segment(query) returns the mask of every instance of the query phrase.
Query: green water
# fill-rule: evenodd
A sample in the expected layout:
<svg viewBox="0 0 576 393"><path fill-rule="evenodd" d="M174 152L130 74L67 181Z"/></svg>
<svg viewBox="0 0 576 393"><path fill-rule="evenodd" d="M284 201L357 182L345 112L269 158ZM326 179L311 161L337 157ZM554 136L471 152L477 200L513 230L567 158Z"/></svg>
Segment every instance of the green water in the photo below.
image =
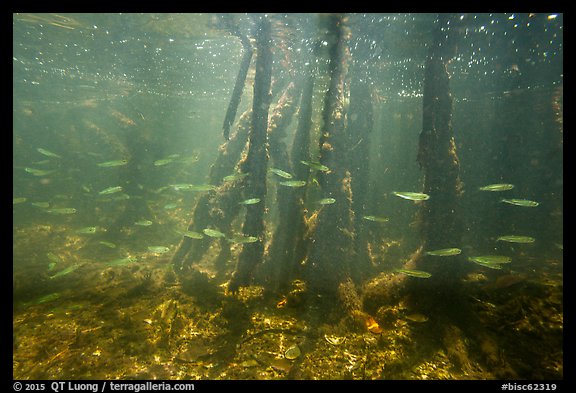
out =
<svg viewBox="0 0 576 393"><path fill-rule="evenodd" d="M422 199L424 175L417 161L422 128L425 63L437 23L436 14L352 14L345 17L349 53L348 84L342 105L349 134L362 132L350 125L362 118L365 132L335 155L352 177L352 193L348 199L325 194L323 179L340 170L322 164L318 140L325 131L322 114L330 79L330 37L322 14L273 14L266 16L271 22L272 71L271 108L275 107L291 81L304 87L309 69L314 77L309 155L299 162L286 159L269 162L264 199L250 194L248 175L238 167L248 148L233 158L228 171L215 180L212 172L227 147L221 129L244 51L237 34L248 36L254 45L260 14L13 14L13 372L15 379L557 379L563 378L563 14L532 14L454 14L449 34L458 43L447 67L453 104L451 121L461 183L458 206L444 208L457 214L463 223L460 238L431 249L422 249L421 210L435 199ZM461 273L458 280L468 308L486 330L478 331L439 309L420 309L414 298L389 300L378 289L397 279L435 282L442 274L398 275L398 269L426 271L426 266L404 266L420 252L449 249L462 250L424 260ZM351 253L337 252L334 259L345 259L361 302L361 309L316 310L306 271L313 263L314 236L323 233L349 239ZM292 270L279 274L275 269L274 250L270 243L285 231L282 214L297 197L306 227L296 234L306 245L293 249L296 260ZM226 290L244 247L264 246L264 256L252 273L250 284L234 294ZM256 80L255 51L230 135L233 139L244 113L251 108ZM202 252L184 276L171 262L183 241ZM282 140L268 144L269 153L283 144L288 158L303 108L291 115ZM344 204L350 208L353 226L323 227L324 218ZM243 221L256 209L265 209L263 234L243 233ZM504 255L512 261L485 267L467 260L470 256ZM534 239L527 243L497 241L505 235ZM531 206L502 203L502 198L534 201ZM357 85L366 93L368 105L358 105ZM514 185L492 192L479 189L492 184ZM348 161L356 149L365 149L363 160ZM404 199L394 193L417 193L421 198ZM285 277L290 285L280 289L273 283ZM299 94L292 105L302 106Z"/></svg>

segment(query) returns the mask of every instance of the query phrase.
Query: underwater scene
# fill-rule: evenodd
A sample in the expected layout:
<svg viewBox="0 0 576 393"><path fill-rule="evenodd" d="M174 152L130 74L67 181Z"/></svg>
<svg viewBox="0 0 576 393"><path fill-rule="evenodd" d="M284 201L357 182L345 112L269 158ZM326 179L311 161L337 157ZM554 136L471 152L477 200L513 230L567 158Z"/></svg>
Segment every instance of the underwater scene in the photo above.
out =
<svg viewBox="0 0 576 393"><path fill-rule="evenodd" d="M13 378L21 380L61 379L78 380L561 380L563 374L563 14L550 12L486 14L239 14L85 14L13 13Z"/></svg>

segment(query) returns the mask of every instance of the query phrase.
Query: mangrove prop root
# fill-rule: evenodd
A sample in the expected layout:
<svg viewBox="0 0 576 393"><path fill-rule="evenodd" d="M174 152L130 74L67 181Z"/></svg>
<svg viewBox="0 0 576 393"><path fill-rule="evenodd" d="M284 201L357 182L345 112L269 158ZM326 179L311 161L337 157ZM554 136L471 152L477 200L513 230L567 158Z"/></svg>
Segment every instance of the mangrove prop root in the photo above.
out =
<svg viewBox="0 0 576 393"><path fill-rule="evenodd" d="M272 64L271 37L271 25L266 15L261 15L256 37L257 45L256 73L255 77L253 107L252 128L250 133L248 154L243 166L244 172L250 173L247 182L247 187L250 191L251 196L265 200L267 189L266 183L268 155L267 150L267 134ZM248 285L254 268L262 259L264 248L263 241L253 243L244 244L234 273L228 287L231 293L237 292L239 287ZM248 206L242 232L247 235L254 236L264 240L264 216L265 208L263 203Z"/></svg>

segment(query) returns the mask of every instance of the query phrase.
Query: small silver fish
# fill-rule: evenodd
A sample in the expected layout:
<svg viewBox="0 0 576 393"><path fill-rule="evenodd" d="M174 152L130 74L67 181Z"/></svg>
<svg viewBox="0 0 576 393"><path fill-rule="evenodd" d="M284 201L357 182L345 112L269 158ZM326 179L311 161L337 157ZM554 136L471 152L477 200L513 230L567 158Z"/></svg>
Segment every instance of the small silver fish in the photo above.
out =
<svg viewBox="0 0 576 393"><path fill-rule="evenodd" d="M491 269L497 270L501 270L502 268L502 264L498 263L488 262L484 262L476 260L473 260L469 258L469 260L479 265L490 268Z"/></svg>
<svg viewBox="0 0 576 393"><path fill-rule="evenodd" d="M37 151L46 156L51 157L57 158L61 158L61 156L45 149L41 148L37 148Z"/></svg>
<svg viewBox="0 0 576 393"><path fill-rule="evenodd" d="M154 161L154 166L163 166L168 164L172 162L173 162L174 159L172 158L164 158L166 159L161 159Z"/></svg>
<svg viewBox="0 0 576 393"><path fill-rule="evenodd" d="M159 253L160 254L168 252L170 250L168 247L162 246L150 246L146 248L149 250L148 251L155 253Z"/></svg>
<svg viewBox="0 0 576 393"><path fill-rule="evenodd" d="M366 215L368 216L363 216L363 219L370 221L383 223L389 221L389 218L385 217L380 217L372 215Z"/></svg>
<svg viewBox="0 0 576 393"><path fill-rule="evenodd" d="M128 162L128 160L123 159L121 160L116 160L99 163L97 165L100 167L114 167L126 165Z"/></svg>
<svg viewBox="0 0 576 393"><path fill-rule="evenodd" d="M514 188L514 185L510 184L492 184L481 187L480 186L478 190L485 191L497 192L510 190Z"/></svg>
<svg viewBox="0 0 576 393"><path fill-rule="evenodd" d="M335 198L323 198L315 202L321 205L326 205L333 204L337 201L336 200Z"/></svg>
<svg viewBox="0 0 576 393"><path fill-rule="evenodd" d="M58 272L54 275L49 277L52 279L60 277L71 273L80 267L83 264L74 264Z"/></svg>
<svg viewBox="0 0 576 393"><path fill-rule="evenodd" d="M427 200L431 197L428 194L412 192L393 192L393 194L401 198L414 201L422 201Z"/></svg>
<svg viewBox="0 0 576 393"><path fill-rule="evenodd" d="M50 204L49 202L32 202L31 205L40 208L45 209L49 208Z"/></svg>
<svg viewBox="0 0 576 393"><path fill-rule="evenodd" d="M181 184L174 184L170 185L174 190L179 191L191 190L194 186L193 184L179 183Z"/></svg>
<svg viewBox="0 0 576 393"><path fill-rule="evenodd" d="M302 187L306 185L306 181L300 180L290 180L288 181L283 181L278 183L281 185L291 187Z"/></svg>
<svg viewBox="0 0 576 393"><path fill-rule="evenodd" d="M419 270L403 269L396 269L396 272L404 274L412 277L423 278L428 278L432 276L433 275L429 273L424 271Z"/></svg>
<svg viewBox="0 0 576 393"><path fill-rule="evenodd" d="M98 193L100 195L107 195L120 192L123 190L122 186L115 186L113 187L109 187L103 190Z"/></svg>
<svg viewBox="0 0 576 393"><path fill-rule="evenodd" d="M481 256L472 256L468 258L468 260L474 262L484 264L501 264L510 263L512 259L511 258L507 256L497 255L485 255Z"/></svg>
<svg viewBox="0 0 576 393"><path fill-rule="evenodd" d="M539 205L539 203L535 201L528 200L522 199L502 199L501 202L502 202L518 206L527 207L535 207Z"/></svg>
<svg viewBox="0 0 576 393"><path fill-rule="evenodd" d="M27 167L23 169L27 172L35 176L45 176L53 173L57 170L43 170L32 168Z"/></svg>
<svg viewBox="0 0 576 393"><path fill-rule="evenodd" d="M314 170L318 170L323 172L327 172L331 169L324 165L319 162L315 161L307 161L301 160L300 162L305 165L310 167L310 168Z"/></svg>
<svg viewBox="0 0 576 393"><path fill-rule="evenodd" d="M447 249L442 249L430 251L425 252L425 255L436 256L451 256L458 255L460 254L462 250L458 248L445 248Z"/></svg>
<svg viewBox="0 0 576 393"><path fill-rule="evenodd" d="M275 168L269 168L269 171L274 174L276 174L276 175L286 179L292 179L293 177L293 175L289 173L279 169Z"/></svg>
<svg viewBox="0 0 576 393"><path fill-rule="evenodd" d="M43 210L46 212L52 214L72 214L76 213L77 210L74 208L51 208L53 209L49 209Z"/></svg>
<svg viewBox="0 0 576 393"><path fill-rule="evenodd" d="M142 220L135 222L134 225L143 226L150 226L154 223L152 221L148 220Z"/></svg>
<svg viewBox="0 0 576 393"><path fill-rule="evenodd" d="M251 205L259 203L262 200L259 198L252 198L239 202L239 204L244 205Z"/></svg>
<svg viewBox="0 0 576 393"><path fill-rule="evenodd" d="M415 314L409 314L404 317L410 321L421 323L427 322L430 319L425 315L417 313L413 313Z"/></svg>
<svg viewBox="0 0 576 393"><path fill-rule="evenodd" d="M194 239L202 239L205 237L200 233L192 231L183 231L182 234L184 237L188 237Z"/></svg>
<svg viewBox="0 0 576 393"><path fill-rule="evenodd" d="M217 187L213 185L207 184L202 184L198 185L193 185L189 190L193 191L197 191L201 192L206 191L211 191L216 190Z"/></svg>
<svg viewBox="0 0 576 393"><path fill-rule="evenodd" d="M223 233L219 231L208 228L204 229L203 228L203 233L208 236L210 237L217 238L224 238L226 235Z"/></svg>
<svg viewBox="0 0 576 393"><path fill-rule="evenodd" d="M111 248L113 249L117 247L116 244L112 243L113 242L103 241L99 241L99 244L103 245L109 248Z"/></svg>
<svg viewBox="0 0 576 393"><path fill-rule="evenodd" d="M507 236L501 236L496 239L498 241L503 241L515 243L533 243L535 240L535 238L527 236L509 235L505 235Z"/></svg>
<svg viewBox="0 0 576 393"><path fill-rule="evenodd" d="M235 174L229 175L224 177L223 180L225 182L229 182L236 181L242 179L247 176L248 176L248 173L237 173Z"/></svg>

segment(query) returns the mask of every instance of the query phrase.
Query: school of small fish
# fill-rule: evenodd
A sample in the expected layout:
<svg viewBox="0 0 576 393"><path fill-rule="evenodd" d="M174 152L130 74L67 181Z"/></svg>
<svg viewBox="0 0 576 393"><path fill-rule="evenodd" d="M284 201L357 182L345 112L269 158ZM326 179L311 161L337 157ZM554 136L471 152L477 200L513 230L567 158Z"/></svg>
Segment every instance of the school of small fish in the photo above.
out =
<svg viewBox="0 0 576 393"><path fill-rule="evenodd" d="M235 244L247 244L259 241L258 237L245 234L226 234L215 228L203 228L200 233L192 230L176 231L183 238L199 240L208 238L225 240ZM309 184L318 184L314 177L309 181L295 179L293 174L282 169L270 167L267 172L275 176L275 182L281 186L295 188L305 187ZM510 257L502 255L472 255L465 258L471 262L490 269L500 269L511 261ZM62 206L52 201L30 201L30 205L52 215L71 215L77 213L77 207ZM215 191L218 187L212 184L175 183L162 187L155 192L162 192L168 188L178 192L194 191L199 192ZM53 273L53 271L63 264L63 260L52 253L48 253L49 263L50 278L57 278L74 272L82 264L74 264ZM96 196L111 196L112 199L103 199L103 201L130 199L128 194L120 194L125 190L125 185L113 185L96 192ZM457 256L462 253L462 249L457 247L446 247L435 249L424 250L422 255L435 258L443 258ZM197 162L198 156L180 159L180 154L172 154L151 162L154 167L162 167L182 162ZM519 244L530 244L536 242L535 238L527 235L507 234L496 237L496 242ZM390 194L406 200L425 203L433 196L425 193L410 191L394 191ZM480 192L503 192L513 190L515 186L509 183L495 183L477 187ZM540 203L534 200L519 198L500 198L501 203L522 207L537 207ZM115 168L129 166L130 158L118 158L96 163L100 168ZM413 278L428 279L433 276L429 272L413 269L397 269L393 271ZM330 168L318 161L301 160L300 163L310 168L311 173L318 172L331 173ZM25 167L24 171L34 176L43 177L59 173L57 169L42 169ZM94 235L100 232L106 232L106 228L95 226L88 226L74 230L77 235ZM249 173L236 172L222 178L222 184L239 181L247 177ZM375 223L386 223L390 221L388 217L371 214L361 216L363 220ZM136 262L135 257L126 257L104 263L108 266L121 266ZM148 252L158 255L170 252L170 247L152 245L147 247ZM62 160L62 155L40 147L36 150L47 158ZM262 203L262 199L257 196L239 201L239 205L249 206ZM337 200L332 197L325 197L312 202L317 205L324 206L335 204ZM155 222L146 217L134 222L135 227L151 227ZM29 201L28 197L16 196L13 200L13 205L22 205ZM114 250L118 245L101 239L97 244ZM165 210L176 209L180 205L174 201L162 205ZM87 193L92 193L93 186L83 185L82 189ZM39 165L49 163L50 160L33 163ZM371 324L375 330L377 325Z"/></svg>

